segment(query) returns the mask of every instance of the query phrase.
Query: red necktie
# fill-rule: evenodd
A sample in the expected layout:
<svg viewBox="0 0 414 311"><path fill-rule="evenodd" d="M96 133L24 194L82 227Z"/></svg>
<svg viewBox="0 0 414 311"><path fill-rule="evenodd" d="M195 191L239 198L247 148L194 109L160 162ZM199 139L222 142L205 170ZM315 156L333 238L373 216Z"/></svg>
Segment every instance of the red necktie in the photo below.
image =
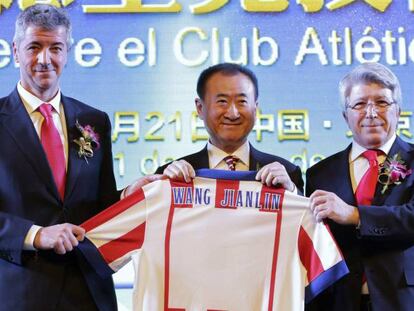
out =
<svg viewBox="0 0 414 311"><path fill-rule="evenodd" d="M239 159L236 157L229 155L231 156L228 156L223 159L226 163L229 169L229 170L234 171L235 171L235 167L237 162Z"/></svg>
<svg viewBox="0 0 414 311"><path fill-rule="evenodd" d="M361 179L357 187L355 194L358 205L371 205L375 192L378 176L379 169L379 165L377 160L377 156L383 151L377 150L367 150L361 155L369 161L369 167ZM367 282L365 273L363 273L362 278L362 287Z"/></svg>
<svg viewBox="0 0 414 311"><path fill-rule="evenodd" d="M50 104L44 103L39 107L39 111L44 118L41 128L41 141L54 177L54 179L60 195L63 200L64 197L66 177L66 168L64 152L63 145L58 131L53 121L52 114L52 110L53 108Z"/></svg>
<svg viewBox="0 0 414 311"><path fill-rule="evenodd" d="M367 150L361 155L369 161L369 167L363 176L358 185L355 193L356 199L358 205L370 205L373 199L378 178L379 165L377 159L377 155L382 151L376 150Z"/></svg>

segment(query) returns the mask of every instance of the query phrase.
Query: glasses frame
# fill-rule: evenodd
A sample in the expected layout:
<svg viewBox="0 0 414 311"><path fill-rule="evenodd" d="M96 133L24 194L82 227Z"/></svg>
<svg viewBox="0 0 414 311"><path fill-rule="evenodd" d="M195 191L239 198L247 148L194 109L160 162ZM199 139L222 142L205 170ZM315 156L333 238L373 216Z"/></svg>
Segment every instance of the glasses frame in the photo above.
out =
<svg viewBox="0 0 414 311"><path fill-rule="evenodd" d="M385 100L379 100L377 101L366 101L368 102L359 101L353 105L347 104L346 107L352 110L360 113L365 112L367 111L368 107L373 107L370 109L374 109L377 112L386 112L393 105L397 103L395 101L389 102ZM359 106L359 107L356 106L360 105Z"/></svg>

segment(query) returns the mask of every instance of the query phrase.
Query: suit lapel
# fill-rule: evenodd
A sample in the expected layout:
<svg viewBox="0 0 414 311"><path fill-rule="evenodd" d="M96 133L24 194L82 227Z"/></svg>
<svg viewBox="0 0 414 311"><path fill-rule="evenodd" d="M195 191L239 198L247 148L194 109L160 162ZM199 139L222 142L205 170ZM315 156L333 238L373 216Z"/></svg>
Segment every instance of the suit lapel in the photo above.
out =
<svg viewBox="0 0 414 311"><path fill-rule="evenodd" d="M196 160L192 163L189 163L195 168L193 169L198 169L209 168L209 160L208 155L207 144L203 149L196 153L193 158Z"/></svg>
<svg viewBox="0 0 414 311"><path fill-rule="evenodd" d="M250 143L249 146L250 149L249 154L249 170L252 171L259 171L262 166L262 165L257 158L257 151Z"/></svg>
<svg viewBox="0 0 414 311"><path fill-rule="evenodd" d="M391 158L398 153L401 157L405 164L409 163L409 161L413 156L409 154L412 151L409 145L397 136L395 141L390 150L389 154L387 158ZM398 185L390 185L386 192L382 195L381 193L383 185L378 182L376 186L375 196L373 200L372 205L379 206L384 205L387 199L397 192L399 191Z"/></svg>
<svg viewBox="0 0 414 311"><path fill-rule="evenodd" d="M350 174L349 155L351 148L350 144L344 151L340 153L337 163L343 163L343 165L338 165L333 168L334 170L330 173L335 177L340 177L338 178L332 178L332 179L327 176L327 181L325 181L329 183L333 180L340 182L337 184L331 184L329 188L338 195L342 199L349 204L356 205L355 195L353 191L351 178Z"/></svg>
<svg viewBox="0 0 414 311"><path fill-rule="evenodd" d="M32 122L16 89L9 95L8 100L1 109L3 124L8 133L14 140L16 144L24 155L42 181L53 194L59 199L59 196L47 158Z"/></svg>
<svg viewBox="0 0 414 311"><path fill-rule="evenodd" d="M85 164L85 160L77 155L77 150L74 146L73 141L81 135L75 125L78 115L78 110L76 105L68 98L62 95L62 101L64 109L66 122L67 131L68 147L68 164L66 184L65 195L65 200L67 200L70 196L73 191L77 179L81 171L82 166Z"/></svg>

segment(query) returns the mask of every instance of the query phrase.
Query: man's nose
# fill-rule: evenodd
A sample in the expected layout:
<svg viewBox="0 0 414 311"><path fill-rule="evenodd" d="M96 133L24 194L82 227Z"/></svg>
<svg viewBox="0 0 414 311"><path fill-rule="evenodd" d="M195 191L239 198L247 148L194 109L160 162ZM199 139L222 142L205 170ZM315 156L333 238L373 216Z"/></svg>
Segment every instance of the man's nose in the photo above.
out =
<svg viewBox="0 0 414 311"><path fill-rule="evenodd" d="M226 116L230 119L235 119L239 118L240 114L236 104L235 103L231 103L228 108L226 114Z"/></svg>
<svg viewBox="0 0 414 311"><path fill-rule="evenodd" d="M366 117L369 118L376 118L378 116L377 109L377 108L374 103L369 103L368 105L367 103L366 110Z"/></svg>
<svg viewBox="0 0 414 311"><path fill-rule="evenodd" d="M51 60L50 59L50 51L49 53L48 49L43 49L38 55L38 63L45 65L49 65Z"/></svg>

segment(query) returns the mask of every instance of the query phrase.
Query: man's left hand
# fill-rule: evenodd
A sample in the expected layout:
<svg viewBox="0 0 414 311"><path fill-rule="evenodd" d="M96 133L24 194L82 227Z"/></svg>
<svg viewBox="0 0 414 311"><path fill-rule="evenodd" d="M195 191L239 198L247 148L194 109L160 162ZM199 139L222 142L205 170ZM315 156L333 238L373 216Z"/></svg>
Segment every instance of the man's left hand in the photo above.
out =
<svg viewBox="0 0 414 311"><path fill-rule="evenodd" d="M291 180L284 166L278 162L274 162L269 164L268 164L263 167L257 172L256 176L256 180L260 180L264 184L268 186L276 185L280 185L284 188L289 191L295 191L295 184Z"/></svg>
<svg viewBox="0 0 414 311"><path fill-rule="evenodd" d="M328 218L339 224L348 225L358 225L360 220L359 216L359 212L357 208L346 203L341 199L334 193L321 190L316 190L310 197L310 207L317 221L321 221L324 219Z"/></svg>

